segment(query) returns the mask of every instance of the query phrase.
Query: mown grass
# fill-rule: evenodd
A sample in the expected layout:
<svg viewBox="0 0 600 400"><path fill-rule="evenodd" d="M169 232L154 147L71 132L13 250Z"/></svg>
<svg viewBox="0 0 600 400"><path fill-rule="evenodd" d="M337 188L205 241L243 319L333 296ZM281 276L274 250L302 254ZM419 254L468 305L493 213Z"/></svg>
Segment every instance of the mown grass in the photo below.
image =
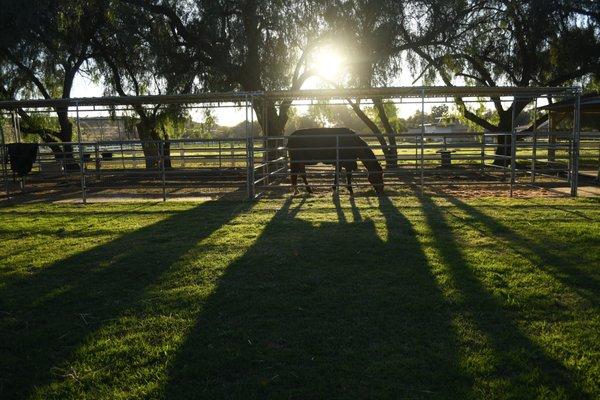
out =
<svg viewBox="0 0 600 400"><path fill-rule="evenodd" d="M463 199L451 197L336 198L324 197L262 200L254 204L216 200L200 204L27 205L0 208L0 398L595 398L600 397L600 201L592 199Z"/></svg>

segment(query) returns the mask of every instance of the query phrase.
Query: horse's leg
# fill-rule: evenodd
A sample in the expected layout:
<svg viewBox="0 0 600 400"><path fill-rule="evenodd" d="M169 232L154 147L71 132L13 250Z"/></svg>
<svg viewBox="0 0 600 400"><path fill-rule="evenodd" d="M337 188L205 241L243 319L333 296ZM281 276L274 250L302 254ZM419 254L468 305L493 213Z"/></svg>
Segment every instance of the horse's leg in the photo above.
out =
<svg viewBox="0 0 600 400"><path fill-rule="evenodd" d="M303 166L302 170L301 177L306 187L307 192L309 193L313 193L313 191L311 187L309 185L307 181L305 166Z"/></svg>
<svg viewBox="0 0 600 400"><path fill-rule="evenodd" d="M351 196L353 195L352 180L352 171L346 168L347 187L349 192Z"/></svg>
<svg viewBox="0 0 600 400"><path fill-rule="evenodd" d="M298 164L292 163L290 165L291 178L291 182L293 190L293 195L297 195L299 192L297 188L297 182L298 168Z"/></svg>

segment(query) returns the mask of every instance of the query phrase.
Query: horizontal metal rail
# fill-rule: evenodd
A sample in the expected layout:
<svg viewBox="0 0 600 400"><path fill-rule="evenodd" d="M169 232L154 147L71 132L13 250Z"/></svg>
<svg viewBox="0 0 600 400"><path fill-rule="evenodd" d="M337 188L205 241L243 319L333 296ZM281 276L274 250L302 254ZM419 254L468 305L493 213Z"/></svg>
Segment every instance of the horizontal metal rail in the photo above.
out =
<svg viewBox="0 0 600 400"><path fill-rule="evenodd" d="M258 101L299 100L363 99L381 98L466 97L507 97L534 98L548 96L569 96L575 94L580 89L575 87L523 87L443 86L430 86L428 87L395 87L360 89L323 89L288 91L262 91L210 93L167 95L121 96L90 98L46 99L18 100L0 101L0 109L11 110L22 108L56 108L98 106L121 106L171 104L235 103L242 104L253 98Z"/></svg>

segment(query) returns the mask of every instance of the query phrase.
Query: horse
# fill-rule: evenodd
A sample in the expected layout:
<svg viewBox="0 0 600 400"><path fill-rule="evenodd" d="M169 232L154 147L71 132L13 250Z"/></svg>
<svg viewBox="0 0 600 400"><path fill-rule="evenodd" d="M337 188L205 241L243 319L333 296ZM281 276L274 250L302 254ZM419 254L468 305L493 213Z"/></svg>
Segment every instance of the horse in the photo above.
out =
<svg viewBox="0 0 600 400"><path fill-rule="evenodd" d="M306 178L306 166L321 163L336 167L333 190L335 191L338 183L337 179L341 168L345 168L347 179L347 187L351 195L353 195L352 182L352 172L357 170L357 160L361 161L368 171L368 179L378 196L383 193L383 170L373 152L365 141L352 130L347 128L312 128L297 130L289 135L287 143L287 148L289 156L292 186L294 190L294 194L298 194L297 177L300 173L308 193L312 193L312 189L309 185ZM336 144L339 144L339 154L336 150Z"/></svg>

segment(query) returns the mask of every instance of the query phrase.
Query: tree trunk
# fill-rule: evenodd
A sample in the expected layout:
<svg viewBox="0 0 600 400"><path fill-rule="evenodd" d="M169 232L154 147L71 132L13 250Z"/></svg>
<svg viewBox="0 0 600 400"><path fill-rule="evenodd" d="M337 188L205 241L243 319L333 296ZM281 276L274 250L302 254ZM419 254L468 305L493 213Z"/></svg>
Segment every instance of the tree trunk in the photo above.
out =
<svg viewBox="0 0 600 400"><path fill-rule="evenodd" d="M267 162L275 159L279 157L277 149L283 142L277 138L282 137L283 139L285 124L287 121L287 110L285 115L278 114L273 102L254 103L254 110L257 116L257 120L263 132L263 136L276 138L276 139L265 139L264 142L265 154L264 161Z"/></svg>
<svg viewBox="0 0 600 400"><path fill-rule="evenodd" d="M68 110L64 108L61 108L56 111L60 128L59 135L60 142L72 142L73 138L73 126L68 117ZM75 160L73 146L70 144L62 144L62 153L55 155L56 158L62 161L66 171L77 171L80 169L80 165Z"/></svg>
<svg viewBox="0 0 600 400"><path fill-rule="evenodd" d="M144 155L146 169L156 169L159 167L160 155L160 149L159 142L160 138L158 133L156 130L156 122L152 119L142 118L140 122L136 125L139 137L142 143L142 148Z"/></svg>
<svg viewBox="0 0 600 400"><path fill-rule="evenodd" d="M549 125L549 129L550 133L548 137L548 147L547 154L548 162L555 162L556 160L556 135L551 132L555 131L557 120L556 122L556 118L550 118Z"/></svg>
<svg viewBox="0 0 600 400"><path fill-rule="evenodd" d="M512 112L510 109L500 113L500 121L496 132L501 133L505 133L497 135L497 146L495 152L494 165L506 167L510 165L511 161L512 151Z"/></svg>
<svg viewBox="0 0 600 400"><path fill-rule="evenodd" d="M386 169L398 169L398 159L397 144L394 130L390 123L382 101L381 99L372 99L381 121L384 127L385 132L390 146L384 147L384 154L386 161Z"/></svg>
<svg viewBox="0 0 600 400"><path fill-rule="evenodd" d="M163 142L163 149L164 155L163 153L164 159L164 165L165 169L171 169L172 165L170 155L170 144L171 144L167 136Z"/></svg>
<svg viewBox="0 0 600 400"><path fill-rule="evenodd" d="M511 135L498 135L497 138L497 144L494 161L494 165L503 166L505 167L510 165L510 160L512 153L512 139Z"/></svg>
<svg viewBox="0 0 600 400"><path fill-rule="evenodd" d="M347 101L355 113L361 120L371 131L376 137L381 145L382 151L384 154L386 169L390 169L397 168L397 155L396 148L389 146L384 136L379 128L360 108L359 104L347 99ZM390 139L389 135L387 139Z"/></svg>

